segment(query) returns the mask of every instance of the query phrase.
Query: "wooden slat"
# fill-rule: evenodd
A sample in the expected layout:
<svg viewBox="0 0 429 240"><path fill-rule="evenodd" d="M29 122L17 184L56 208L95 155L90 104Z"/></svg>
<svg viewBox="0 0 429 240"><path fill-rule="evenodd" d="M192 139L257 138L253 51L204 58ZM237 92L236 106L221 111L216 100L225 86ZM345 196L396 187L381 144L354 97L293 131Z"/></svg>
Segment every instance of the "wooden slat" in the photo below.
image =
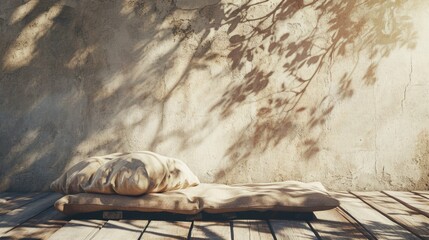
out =
<svg viewBox="0 0 429 240"><path fill-rule="evenodd" d="M417 194L426 198L429 199L429 191L413 191L413 193Z"/></svg>
<svg viewBox="0 0 429 240"><path fill-rule="evenodd" d="M286 239L312 239L316 240L317 238L315 234L313 232L308 224L304 221L281 220L270 220L270 223L273 229L275 235L277 240Z"/></svg>
<svg viewBox="0 0 429 240"><path fill-rule="evenodd" d="M4 193L0 193L0 209L3 207L7 206L11 202L15 199L21 197L26 197L26 196L30 197L39 193L30 193L12 192L2 192Z"/></svg>
<svg viewBox="0 0 429 240"><path fill-rule="evenodd" d="M177 222L157 221L150 221L150 222L143 234L143 239L187 239L191 226L192 222Z"/></svg>
<svg viewBox="0 0 429 240"><path fill-rule="evenodd" d="M316 219L310 221L310 224L322 239L342 239L346 236L353 239L376 239L369 235L365 235L359 230L361 226L351 218L350 221L343 216L339 211L342 211L339 209L330 209L332 210L314 212Z"/></svg>
<svg viewBox="0 0 429 240"><path fill-rule="evenodd" d="M138 240L148 223L148 220L123 220L117 221L113 220L109 220L103 227L100 231L98 231L94 237L90 240L116 240L120 239L127 240L134 240L132 239Z"/></svg>
<svg viewBox="0 0 429 240"><path fill-rule="evenodd" d="M15 192L0 192L0 199L5 199L3 198L10 199L12 196L12 199L14 195L15 197L15 194L21 194L23 193Z"/></svg>
<svg viewBox="0 0 429 240"><path fill-rule="evenodd" d="M212 222L194 221L194 224L192 230L191 239L231 239L230 223L228 222Z"/></svg>
<svg viewBox="0 0 429 240"><path fill-rule="evenodd" d="M50 193L50 194L42 198L18 208L11 211L6 214L0 216L0 235L10 230L31 218L50 207L61 195L54 193Z"/></svg>
<svg viewBox="0 0 429 240"><path fill-rule="evenodd" d="M72 220L57 231L52 235L50 236L49 240L88 240L92 238L100 229L104 225L106 221L102 220Z"/></svg>
<svg viewBox="0 0 429 240"><path fill-rule="evenodd" d="M0 204L2 203L6 203L6 202L11 200L18 196L20 194L16 192L1 192L0 195Z"/></svg>
<svg viewBox="0 0 429 240"><path fill-rule="evenodd" d="M429 200L424 197L415 194L410 192L390 191L382 191L386 194L392 197L406 206L428 217L429 217Z"/></svg>
<svg viewBox="0 0 429 240"><path fill-rule="evenodd" d="M0 199L0 215L6 214L7 213L12 210L20 207L31 202L33 202L41 198L46 196L51 193L13 193Z"/></svg>
<svg viewBox="0 0 429 240"><path fill-rule="evenodd" d="M12 193L10 192L0 192L0 198L2 198L9 195L10 194Z"/></svg>
<svg viewBox="0 0 429 240"><path fill-rule="evenodd" d="M396 223L392 221L365 203L355 196L349 193L341 192L336 193L331 193L334 197L340 200L340 207L353 217L355 219L368 231L374 236L379 239L418 239L417 237Z"/></svg>
<svg viewBox="0 0 429 240"><path fill-rule="evenodd" d="M429 239L429 218L425 216L420 214L413 210L405 206L394 199L380 192L351 192L358 197L366 203L376 209L384 215L399 224L405 228L409 231L420 237Z"/></svg>
<svg viewBox="0 0 429 240"><path fill-rule="evenodd" d="M1 240L6 239L46 239L65 224L67 223L65 215L57 211L52 207L30 219L26 222L8 232L0 237Z"/></svg>
<svg viewBox="0 0 429 240"><path fill-rule="evenodd" d="M9 201L10 201L17 197L17 193L11 192L3 192L1 193L0 194L0 209L1 209L6 206L8 205Z"/></svg>
<svg viewBox="0 0 429 240"><path fill-rule="evenodd" d="M261 220L235 220L232 222L233 230L232 228L234 240L235 239L273 239L272 233L271 232L267 221Z"/></svg>

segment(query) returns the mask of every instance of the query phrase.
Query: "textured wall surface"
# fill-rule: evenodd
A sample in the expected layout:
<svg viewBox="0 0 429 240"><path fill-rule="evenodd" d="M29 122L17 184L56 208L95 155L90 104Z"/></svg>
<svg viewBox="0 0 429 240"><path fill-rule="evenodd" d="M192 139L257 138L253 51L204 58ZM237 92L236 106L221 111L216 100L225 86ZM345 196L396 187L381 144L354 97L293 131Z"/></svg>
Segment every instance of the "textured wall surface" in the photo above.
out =
<svg viewBox="0 0 429 240"><path fill-rule="evenodd" d="M230 0L120 1L23 1L1 0L0 6L0 190L46 190L50 182L71 165L89 156L124 151L149 150L184 160L202 181L225 183L278 181L285 180L320 181L331 189L429 189L429 42L429 2L425 0L332 0L234 1Z"/></svg>

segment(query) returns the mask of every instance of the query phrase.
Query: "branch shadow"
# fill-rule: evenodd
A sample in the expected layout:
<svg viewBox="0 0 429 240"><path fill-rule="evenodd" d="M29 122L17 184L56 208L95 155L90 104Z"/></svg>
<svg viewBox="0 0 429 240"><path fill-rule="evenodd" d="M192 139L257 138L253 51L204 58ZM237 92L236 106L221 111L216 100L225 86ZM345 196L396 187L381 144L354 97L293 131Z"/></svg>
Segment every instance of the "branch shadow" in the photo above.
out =
<svg viewBox="0 0 429 240"><path fill-rule="evenodd" d="M267 14L252 18L249 13L250 9L257 7L263 7L266 1L257 2L249 1L240 6L227 15L226 22L230 23L228 33L231 33L228 58L231 62L231 69L238 71L248 70L242 81L233 81L218 102L212 106L210 112L219 112L223 120L229 117L239 108L249 104L257 104L256 113L248 125L242 129L235 141L228 149L224 156L230 160L223 170L218 171L216 179L222 181L227 180L236 166L278 146L281 142L286 141L290 144L297 143L302 159L313 160L321 149L318 143L326 121L335 108L336 102L352 97L355 91L354 85L360 84L371 86L375 84L377 69L381 61L389 56L393 50L401 48L412 49L416 47L417 32L407 12L419 4L402 1L296 1L285 0L275 4ZM320 87L320 81L330 85L335 91L327 92L322 96L309 96L315 92L308 89ZM354 63L340 69L335 65L348 58L354 58ZM240 24L250 26L247 32L233 32ZM357 67L366 69L361 78L357 72ZM266 58L272 59L267 64ZM309 19L305 23L298 22Z"/></svg>
<svg viewBox="0 0 429 240"><path fill-rule="evenodd" d="M143 148L154 150L174 139L176 148L175 153L196 147L224 121L231 118L241 107L251 104L258 107L252 119L244 128L235 130L235 138L225 152L226 166L215 173L214 181L223 182L237 166L262 153L279 146L280 143L298 141L303 159L313 159L321 149L318 143L326 120L334 110L336 101L349 98L353 95L355 82L360 81L370 86L375 83L378 64L397 48L415 48L417 35L406 11L413 3L405 1L302 1L282 0L267 8L269 1L246 1L239 5L211 0L191 4L187 1L145 1L103 2L103 8L98 1L85 2L49 0L51 1L0 2L0 65L2 69L0 73L0 157L2 164L0 171L0 190L47 190L49 183L71 164L92 155ZM175 114L168 106L187 85L192 74L227 59L230 69L222 70L242 77L237 80L233 79L214 103L203 99L209 109L199 125L184 128L179 125L172 127L166 125L166 116ZM349 56L358 56L364 53L368 55L368 63L358 59L351 68L327 78L325 72L335 68L334 64ZM309 100L312 89L322 80L333 83L336 92ZM225 52L213 46L217 33L229 36ZM357 64L366 65L367 69L361 80L353 76ZM253 15L256 8L269 10L260 16ZM207 81L203 84L209 89L217 83ZM185 50L191 53L188 57L182 57ZM301 24L307 17L312 20Z"/></svg>

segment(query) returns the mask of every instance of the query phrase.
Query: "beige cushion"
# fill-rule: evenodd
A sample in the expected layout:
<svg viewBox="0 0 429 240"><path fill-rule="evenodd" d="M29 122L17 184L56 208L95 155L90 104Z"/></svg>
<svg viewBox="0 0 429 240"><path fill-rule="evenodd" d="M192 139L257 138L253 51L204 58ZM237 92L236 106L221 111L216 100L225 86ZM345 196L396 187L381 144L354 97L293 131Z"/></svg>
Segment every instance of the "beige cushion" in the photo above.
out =
<svg viewBox="0 0 429 240"><path fill-rule="evenodd" d="M185 188L198 185L199 180L184 163L180 160L167 157L147 151L142 152L122 153L117 153L104 156L93 157L78 163L68 170L61 176L51 184L51 190L65 194L86 193L98 193L109 194L130 195L132 196L155 192L161 192Z"/></svg>
<svg viewBox="0 0 429 240"><path fill-rule="evenodd" d="M160 193L151 193L137 197L133 197L113 195L91 194L84 193L73 195L68 195L58 200L55 204L56 209L65 213L69 214L107 210L139 211L144 212L166 212L184 214L193 214L203 211L210 213L218 213L248 211L254 210L259 211L271 210L276 211L284 211L307 212L312 211L325 210L337 207L339 203L337 200L329 196L323 186L319 183L304 183L293 181L259 184L230 185L214 184L202 184L190 188Z"/></svg>

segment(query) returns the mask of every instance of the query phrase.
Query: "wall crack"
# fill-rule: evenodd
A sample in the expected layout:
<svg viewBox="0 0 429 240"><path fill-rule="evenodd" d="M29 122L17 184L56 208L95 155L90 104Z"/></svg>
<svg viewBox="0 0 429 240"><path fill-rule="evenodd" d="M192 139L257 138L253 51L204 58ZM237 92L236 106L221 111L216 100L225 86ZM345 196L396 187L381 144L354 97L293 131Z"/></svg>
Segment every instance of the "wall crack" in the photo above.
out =
<svg viewBox="0 0 429 240"><path fill-rule="evenodd" d="M401 111L403 112L404 103L406 99L408 87L409 87L412 81L413 66L413 62L412 55L410 55L410 65L409 80L405 87L403 94L403 97L401 101Z"/></svg>

